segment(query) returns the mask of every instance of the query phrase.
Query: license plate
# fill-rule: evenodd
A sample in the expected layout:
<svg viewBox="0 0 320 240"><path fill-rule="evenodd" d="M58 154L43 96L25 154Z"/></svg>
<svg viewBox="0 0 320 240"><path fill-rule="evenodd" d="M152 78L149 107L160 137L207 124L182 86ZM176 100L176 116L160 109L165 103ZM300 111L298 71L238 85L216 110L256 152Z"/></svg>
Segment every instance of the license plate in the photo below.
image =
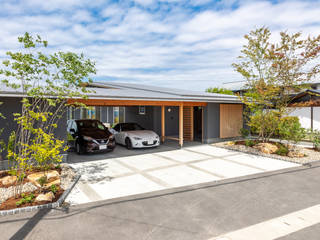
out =
<svg viewBox="0 0 320 240"><path fill-rule="evenodd" d="M149 145L153 144L153 142L154 141L150 140L148 142Z"/></svg>
<svg viewBox="0 0 320 240"><path fill-rule="evenodd" d="M107 149L107 145L100 145L99 148L100 150L104 150Z"/></svg>

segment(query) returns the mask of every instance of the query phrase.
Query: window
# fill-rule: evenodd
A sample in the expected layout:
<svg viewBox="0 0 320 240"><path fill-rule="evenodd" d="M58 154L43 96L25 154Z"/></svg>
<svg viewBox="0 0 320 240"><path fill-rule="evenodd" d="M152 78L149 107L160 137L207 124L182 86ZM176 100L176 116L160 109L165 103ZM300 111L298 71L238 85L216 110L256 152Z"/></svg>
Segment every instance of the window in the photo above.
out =
<svg viewBox="0 0 320 240"><path fill-rule="evenodd" d="M146 113L146 107L144 106L139 106L139 114L141 115L145 115Z"/></svg>
<svg viewBox="0 0 320 240"><path fill-rule="evenodd" d="M100 120L101 116L101 108L99 107L90 107L86 108L82 108L80 109L80 113L81 119L95 119Z"/></svg>
<svg viewBox="0 0 320 240"><path fill-rule="evenodd" d="M121 123L125 122L125 107L113 107L113 124Z"/></svg>
<svg viewBox="0 0 320 240"><path fill-rule="evenodd" d="M75 108L71 106L69 106L68 109L68 120L75 119Z"/></svg>

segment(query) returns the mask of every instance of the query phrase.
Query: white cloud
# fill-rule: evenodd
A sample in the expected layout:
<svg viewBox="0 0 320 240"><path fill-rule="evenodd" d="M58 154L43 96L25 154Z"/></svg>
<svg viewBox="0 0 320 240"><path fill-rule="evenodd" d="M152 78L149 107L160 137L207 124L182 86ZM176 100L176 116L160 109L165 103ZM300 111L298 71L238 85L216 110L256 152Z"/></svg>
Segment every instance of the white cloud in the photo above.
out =
<svg viewBox="0 0 320 240"><path fill-rule="evenodd" d="M0 14L1 33L0 46L0 57L3 57L5 50L17 49L18 45L16 41L17 36L21 35L26 31L39 34L49 41L50 51L59 50L67 51L82 52L97 62L99 81L104 77L160 85L169 84L173 86L186 88L201 89L240 79L239 75L231 69L231 63L235 61L244 42L243 35L256 27L269 26L274 33L284 30L294 32L303 30L305 36L319 34L320 18L320 2L292 1L273 3L266 1L243 1L231 0L218 2L207 0L193 0L189 2L177 0L136 0L134 4L128 1L114 2L105 1L73 0L69 1L61 0L26 0L14 2L8 1L1 5L5 11ZM277 40L275 33L272 39Z"/></svg>

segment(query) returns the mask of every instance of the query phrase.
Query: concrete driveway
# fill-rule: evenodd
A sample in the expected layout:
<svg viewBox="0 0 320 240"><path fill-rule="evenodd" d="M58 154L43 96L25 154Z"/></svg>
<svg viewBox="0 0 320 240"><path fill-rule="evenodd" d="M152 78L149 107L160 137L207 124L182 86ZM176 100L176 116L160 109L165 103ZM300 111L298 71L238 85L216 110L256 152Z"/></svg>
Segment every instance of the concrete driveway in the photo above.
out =
<svg viewBox="0 0 320 240"><path fill-rule="evenodd" d="M126 154L122 155L98 155L100 159L93 161L83 161L83 158L77 162L77 156L72 156L71 165L80 172L82 176L79 182L68 197L66 201L72 204L78 204L110 199L146 193L204 183L222 180L271 171L300 166L298 164L252 155L215 147L210 145L197 145L178 149L161 149L147 150L145 154L142 150L139 155L133 150L131 157ZM107 156L107 159L101 159L101 156Z"/></svg>

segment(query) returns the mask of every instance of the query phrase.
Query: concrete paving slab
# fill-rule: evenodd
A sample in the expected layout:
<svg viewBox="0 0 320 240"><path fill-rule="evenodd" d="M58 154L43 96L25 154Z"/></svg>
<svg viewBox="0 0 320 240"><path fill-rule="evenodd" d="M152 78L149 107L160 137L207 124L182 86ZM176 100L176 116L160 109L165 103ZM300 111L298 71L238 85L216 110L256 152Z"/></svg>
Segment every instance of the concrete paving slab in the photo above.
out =
<svg viewBox="0 0 320 240"><path fill-rule="evenodd" d="M175 164L175 163L171 161L158 156L154 154L142 154L140 155L128 157L118 158L116 160L125 164L141 171L149 169L159 168L160 167L169 166Z"/></svg>
<svg viewBox="0 0 320 240"><path fill-rule="evenodd" d="M213 160L209 160L191 164L199 168L201 168L216 174L227 177L237 177L262 172L261 170L253 168L230 162L220 159L215 159Z"/></svg>
<svg viewBox="0 0 320 240"><path fill-rule="evenodd" d="M197 146L188 148L189 151L198 152L198 153L210 155L216 157L224 157L232 155L238 155L239 153L235 151L230 150L216 147L209 145L200 145L202 146Z"/></svg>
<svg viewBox="0 0 320 240"><path fill-rule="evenodd" d="M217 180L221 179L221 178L209 174L187 166L178 166L174 167L148 172L148 174L158 178L174 187L184 186L187 185L196 184L204 182L208 182Z"/></svg>
<svg viewBox="0 0 320 240"><path fill-rule="evenodd" d="M193 161L202 160L208 159L208 156L201 154L182 149L180 150L169 151L157 153L156 155L158 155L181 162L189 162Z"/></svg>
<svg viewBox="0 0 320 240"><path fill-rule="evenodd" d="M223 158L229 160L243 164L252 165L250 166L261 168L265 170L269 170L269 171L287 168L299 166L298 164L293 163L275 159L259 156L247 154L240 154L235 157L233 156L228 156Z"/></svg>
<svg viewBox="0 0 320 240"><path fill-rule="evenodd" d="M130 173L134 173L133 171L128 168L125 167L117 162L113 160L107 159L109 160L102 160L91 162L80 163L72 164L72 168L73 166L81 175L81 181L92 182L97 182L101 181L121 175L129 174Z"/></svg>
<svg viewBox="0 0 320 240"><path fill-rule="evenodd" d="M99 195L105 199L110 199L130 195L143 193L160 190L164 189L164 187L150 180L145 177L138 174L130 176L112 179L111 181L107 181L93 184L88 184L92 189L99 193Z"/></svg>
<svg viewBox="0 0 320 240"><path fill-rule="evenodd" d="M70 194L67 197L65 201L72 205L81 204L91 202L91 201L87 195L79 189L80 188L76 185L72 190Z"/></svg>

